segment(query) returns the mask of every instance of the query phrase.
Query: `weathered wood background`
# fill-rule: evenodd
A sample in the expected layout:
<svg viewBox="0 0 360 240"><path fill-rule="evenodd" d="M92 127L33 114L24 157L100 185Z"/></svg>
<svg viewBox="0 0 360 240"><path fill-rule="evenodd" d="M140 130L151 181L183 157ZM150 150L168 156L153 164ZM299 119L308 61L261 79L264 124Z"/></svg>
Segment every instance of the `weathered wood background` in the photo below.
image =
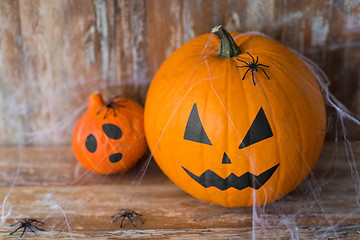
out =
<svg viewBox="0 0 360 240"><path fill-rule="evenodd" d="M148 86L154 74L164 59L185 42L201 34L209 32L213 26L222 24L230 31L259 31L302 53L320 65L331 80L330 91L353 112L360 114L360 0L331 0L326 1L306 0L150 0L30 0L0 0L0 145L40 145L69 144L71 132L79 113L85 108L88 95L97 89L107 97L120 94L144 102ZM360 139L360 131L350 131L351 138Z"/></svg>

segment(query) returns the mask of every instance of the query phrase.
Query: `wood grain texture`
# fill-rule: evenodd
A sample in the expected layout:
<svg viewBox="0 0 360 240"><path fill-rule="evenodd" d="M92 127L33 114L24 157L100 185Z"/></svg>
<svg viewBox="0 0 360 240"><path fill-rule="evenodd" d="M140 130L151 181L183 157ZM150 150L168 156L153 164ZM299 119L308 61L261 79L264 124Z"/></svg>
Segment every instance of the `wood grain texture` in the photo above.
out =
<svg viewBox="0 0 360 240"><path fill-rule="evenodd" d="M94 91L100 91L108 98L119 94L144 103L148 86L154 74L166 57L183 44L198 35L209 32L213 26L222 24L231 32L259 31L298 51L313 60L325 71L331 82L330 89L338 99L354 113L360 114L360 66L360 2L355 0L316 1L312 0L297 1L263 0L147 0L56 0L52 1L40 0L27 1L17 0L2 0L0 10L0 88L0 145L64 145L69 144L72 129L79 115L86 106L86 98ZM353 139L360 139L360 127L349 124L348 136ZM333 139L336 119L331 119L329 136Z"/></svg>
<svg viewBox="0 0 360 240"><path fill-rule="evenodd" d="M354 161L348 162L346 155L346 145L342 143L326 143L320 158L311 176L294 191L278 201L259 208L227 208L203 202L190 196L168 180L155 164L151 162L143 178L136 177L147 164L146 158L128 173L107 177L91 174L80 167L67 147L39 148L1 148L0 198L2 203L0 230L0 239L15 239L18 235L10 238L8 234L15 229L8 226L23 218L34 218L46 222L43 227L46 231L37 236L27 232L25 236L30 239L167 239L248 239L254 236L258 239L289 239L293 237L301 239L329 239L333 238L354 239L359 237L359 227L360 222L358 202L359 198L357 186L358 178L353 179L350 164L356 163L360 158L360 142L352 142L351 146L354 154ZM129 208L142 214L143 224L134 219L138 229L134 229L126 220L123 229L119 229L120 222L111 223L111 216L122 208Z"/></svg>

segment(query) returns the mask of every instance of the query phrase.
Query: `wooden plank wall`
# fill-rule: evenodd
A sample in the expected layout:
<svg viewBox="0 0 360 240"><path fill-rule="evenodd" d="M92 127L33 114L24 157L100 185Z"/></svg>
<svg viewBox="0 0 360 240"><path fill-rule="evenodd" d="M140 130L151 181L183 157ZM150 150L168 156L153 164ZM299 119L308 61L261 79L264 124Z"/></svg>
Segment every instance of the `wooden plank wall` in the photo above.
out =
<svg viewBox="0 0 360 240"><path fill-rule="evenodd" d="M305 0L146 0L34 0L0 0L0 145L49 145L69 143L72 129L79 114L86 106L86 100L91 91L100 90L106 98L119 94L144 103L147 88L154 74L164 59L185 42L201 34L209 32L213 26L222 24L230 31L260 31L293 48L318 63L324 70L331 80L330 90L353 112L360 115L360 2L356 0L331 0L325 1ZM350 131L351 138L360 139L360 132Z"/></svg>

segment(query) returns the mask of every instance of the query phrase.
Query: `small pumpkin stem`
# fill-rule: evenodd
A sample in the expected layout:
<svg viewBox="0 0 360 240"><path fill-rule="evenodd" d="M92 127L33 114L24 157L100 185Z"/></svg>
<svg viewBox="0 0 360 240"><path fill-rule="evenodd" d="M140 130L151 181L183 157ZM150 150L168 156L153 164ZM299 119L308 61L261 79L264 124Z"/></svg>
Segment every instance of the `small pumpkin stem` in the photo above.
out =
<svg viewBox="0 0 360 240"><path fill-rule="evenodd" d="M214 27L211 32L212 33L216 35L220 40L220 48L217 55L220 57L229 58L231 58L239 55L241 51L240 50L240 49L236 44L229 32L228 32L220 25L221 26Z"/></svg>

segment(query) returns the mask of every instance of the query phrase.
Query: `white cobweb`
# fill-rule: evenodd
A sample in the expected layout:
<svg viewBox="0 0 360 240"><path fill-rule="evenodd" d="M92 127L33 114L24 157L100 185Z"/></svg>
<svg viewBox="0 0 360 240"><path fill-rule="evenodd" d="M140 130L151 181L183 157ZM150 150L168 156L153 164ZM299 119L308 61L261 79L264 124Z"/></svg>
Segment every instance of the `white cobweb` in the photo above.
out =
<svg viewBox="0 0 360 240"><path fill-rule="evenodd" d="M274 204L252 208L252 239L277 237L276 230L285 229L286 233L283 237L293 239L302 238L303 231L312 231L312 226L304 226L298 221L304 218L315 218L319 216L326 221L320 224L324 226L322 231L314 231L313 239L325 239L329 237L341 238L337 228L360 212L359 196L360 198L359 187L360 181L358 169L351 143L347 138L345 121L351 121L360 127L360 121L328 91L330 82L321 69L312 61L297 53L307 64L317 78L327 105L335 111L335 115L330 115L331 119L330 123L336 121L336 138L329 140L335 148L331 151L333 155L329 157L328 168L338 161L344 161L345 174L351 174L353 180L347 184L352 186L356 196L353 203L343 203L354 207L345 209L340 218L334 219L328 205L323 203L323 187L333 184L331 176L335 176L338 172L316 172L311 174L294 193L290 194ZM92 173L79 170L79 174L66 186L62 189L56 188L47 188L48 192L44 194L42 199L33 199L38 202L33 205L39 207L39 212L46 212L43 218L38 220L45 222L49 219L56 217L60 220L56 224L44 227L48 231L67 232L70 238L74 238L72 226L76 225L76 215L86 215L88 202L96 200L96 196L90 192L83 202L75 202L74 197L82 191L81 186L105 183L109 180L107 176L96 176ZM18 181L21 176L24 164L32 164L28 158L24 149L42 138L61 134L73 128L75 123L86 107L87 97L91 92L105 90L109 94L108 88L114 89L129 83L123 82L116 86L105 85L98 89L98 83L101 79L87 79L86 85L89 86L81 96L84 96L83 103L74 109L69 109L64 118L45 129L35 129L24 133L26 141L20 145L16 147L18 155L12 183L6 195L0 196L1 202L1 225L8 226L8 222L15 222L25 218L30 218L34 216L28 216L26 210L23 206L12 204L9 199L18 185L24 185ZM138 196L139 187L151 161L151 156L148 152L141 164L128 182L129 186L123 194L130 195L133 200ZM66 91L73 92L69 99L78 97L75 90L79 86L75 84L67 87ZM344 145L346 150L345 156L337 154L338 145ZM126 208L125 203L118 203L116 208L109 215L114 214L117 208ZM38 152L38 158L46 158L46 150ZM321 211L313 213L311 209L317 207ZM112 223L110 218L106 224L108 229ZM74 201L73 208L68 209L69 203ZM55 196L60 193L65 197L59 199ZM6 157L6 151L0 154L2 158ZM120 175L120 179L129 177L129 175ZM230 209L226 211L238 212L238 209ZM59 91L59 89L49 89L49 91ZM208 203L200 203L206 207ZM42 104L40 101L32 104ZM296 204L296 210L291 205ZM146 224L141 228L146 230ZM104 96L108 99L113 96ZM71 152L71 147L66 149ZM108 231L105 229L103 235Z"/></svg>

